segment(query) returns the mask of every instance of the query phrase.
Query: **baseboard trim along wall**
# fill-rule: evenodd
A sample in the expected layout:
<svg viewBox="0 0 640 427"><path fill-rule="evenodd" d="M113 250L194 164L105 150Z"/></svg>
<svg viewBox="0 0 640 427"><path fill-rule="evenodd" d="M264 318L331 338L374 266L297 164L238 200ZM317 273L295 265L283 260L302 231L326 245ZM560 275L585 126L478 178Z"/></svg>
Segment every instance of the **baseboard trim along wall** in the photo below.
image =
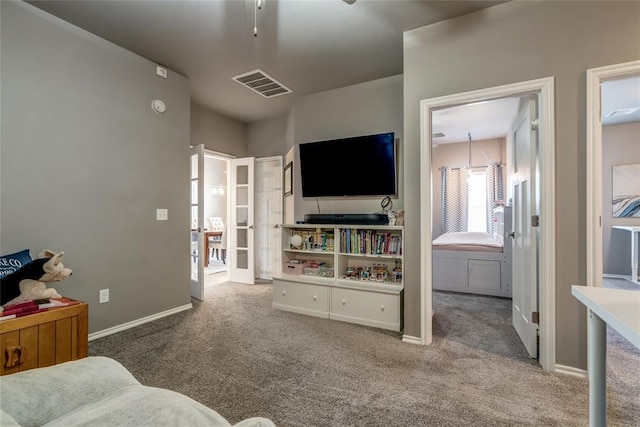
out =
<svg viewBox="0 0 640 427"><path fill-rule="evenodd" d="M422 340L418 337L403 335L402 340L404 342L411 344L422 345Z"/></svg>
<svg viewBox="0 0 640 427"><path fill-rule="evenodd" d="M90 341L110 335L147 323L155 320L194 308L193 307L192 303L184 305L139 319L129 322L96 332L89 334L88 339Z"/></svg>
<svg viewBox="0 0 640 427"><path fill-rule="evenodd" d="M582 378L587 378L588 375L586 370L575 368L574 367L557 364L555 366L555 372L567 375L569 375Z"/></svg>

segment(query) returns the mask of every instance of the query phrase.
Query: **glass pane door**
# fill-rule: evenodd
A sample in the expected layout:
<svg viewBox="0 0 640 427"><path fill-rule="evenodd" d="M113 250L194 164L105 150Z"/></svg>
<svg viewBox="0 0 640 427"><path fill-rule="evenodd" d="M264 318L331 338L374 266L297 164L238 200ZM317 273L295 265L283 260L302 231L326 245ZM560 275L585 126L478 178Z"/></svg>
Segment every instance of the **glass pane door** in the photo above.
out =
<svg viewBox="0 0 640 427"><path fill-rule="evenodd" d="M204 145L201 144L191 148L190 203L191 216L190 237L191 244L190 249L191 281L191 296L199 300L203 300L204 296L204 258L207 254L204 254L204 208L203 204L204 198Z"/></svg>
<svg viewBox="0 0 640 427"><path fill-rule="evenodd" d="M231 271L231 281L254 284L254 209L253 205L254 199L254 158L232 159L230 168L231 172L231 240L230 245L233 256L230 267Z"/></svg>

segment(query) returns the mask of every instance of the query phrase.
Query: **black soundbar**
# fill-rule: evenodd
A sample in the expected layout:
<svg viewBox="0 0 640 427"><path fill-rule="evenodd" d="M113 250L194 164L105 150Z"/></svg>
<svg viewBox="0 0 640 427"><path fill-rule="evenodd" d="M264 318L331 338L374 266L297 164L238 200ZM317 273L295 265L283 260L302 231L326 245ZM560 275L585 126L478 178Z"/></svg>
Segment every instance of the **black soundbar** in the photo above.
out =
<svg viewBox="0 0 640 427"><path fill-rule="evenodd" d="M304 218L304 222L308 224L337 224L360 225L388 225L389 220L387 214L376 213L371 214L305 214Z"/></svg>

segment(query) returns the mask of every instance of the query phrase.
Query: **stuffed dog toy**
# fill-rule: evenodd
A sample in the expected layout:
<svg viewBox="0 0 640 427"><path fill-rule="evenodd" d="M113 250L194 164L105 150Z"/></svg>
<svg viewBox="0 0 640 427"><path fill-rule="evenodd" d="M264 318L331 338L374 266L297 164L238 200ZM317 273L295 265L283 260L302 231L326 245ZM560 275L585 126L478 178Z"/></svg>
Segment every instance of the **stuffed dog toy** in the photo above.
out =
<svg viewBox="0 0 640 427"><path fill-rule="evenodd" d="M47 283L58 282L68 277L72 274L72 270L65 267L61 262L64 252L55 253L49 250L44 250L39 254L38 258L26 264L16 271L0 279L0 306L7 306L29 300L60 297L55 289L46 287Z"/></svg>

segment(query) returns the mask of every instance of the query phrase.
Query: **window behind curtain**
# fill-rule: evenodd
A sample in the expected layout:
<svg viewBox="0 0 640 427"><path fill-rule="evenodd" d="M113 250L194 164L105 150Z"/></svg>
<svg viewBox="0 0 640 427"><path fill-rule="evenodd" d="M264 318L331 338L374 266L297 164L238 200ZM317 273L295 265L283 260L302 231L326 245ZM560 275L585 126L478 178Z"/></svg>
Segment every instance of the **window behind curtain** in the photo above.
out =
<svg viewBox="0 0 640 427"><path fill-rule="evenodd" d="M472 171L469 173L468 184L469 193L468 200L468 231L473 232L487 232L487 175L485 170Z"/></svg>

